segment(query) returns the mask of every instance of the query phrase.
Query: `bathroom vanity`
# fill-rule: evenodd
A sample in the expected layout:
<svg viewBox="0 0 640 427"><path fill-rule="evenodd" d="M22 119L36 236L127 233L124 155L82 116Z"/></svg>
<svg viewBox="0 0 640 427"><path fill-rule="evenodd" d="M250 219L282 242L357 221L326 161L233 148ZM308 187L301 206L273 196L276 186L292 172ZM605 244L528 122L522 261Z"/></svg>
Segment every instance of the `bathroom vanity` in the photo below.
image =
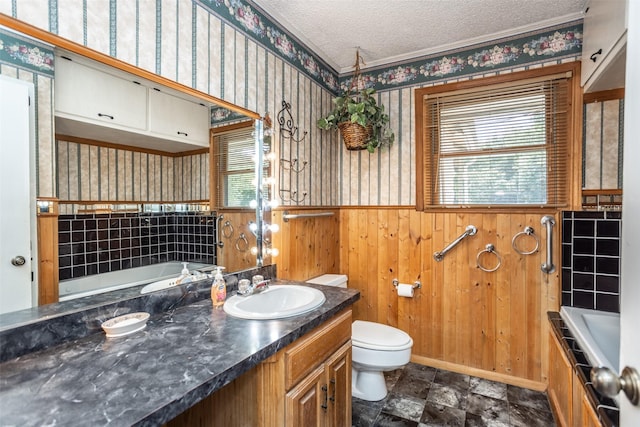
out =
<svg viewBox="0 0 640 427"><path fill-rule="evenodd" d="M0 364L0 410L3 424L24 426L49 424L66 425L161 425L258 425L350 425L351 325L351 305L360 297L357 290L311 285L325 292L326 302L317 309L303 315L277 320L244 320L229 316L221 309L214 309L206 293L197 301L152 315L145 329L124 337L110 338L99 332L15 357ZM154 298L167 298L161 291L150 295Z"/></svg>
<svg viewBox="0 0 640 427"><path fill-rule="evenodd" d="M328 321L322 324L267 359L222 389L183 413L167 424L171 427L200 425L205 426L351 426L351 332L352 314L351 309L346 309Z"/></svg>

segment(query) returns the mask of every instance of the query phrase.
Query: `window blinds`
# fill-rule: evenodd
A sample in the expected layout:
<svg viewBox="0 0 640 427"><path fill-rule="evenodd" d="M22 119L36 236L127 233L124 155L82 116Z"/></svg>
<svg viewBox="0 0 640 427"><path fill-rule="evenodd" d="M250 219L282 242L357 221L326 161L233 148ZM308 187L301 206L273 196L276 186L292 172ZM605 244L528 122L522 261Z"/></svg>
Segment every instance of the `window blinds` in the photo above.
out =
<svg viewBox="0 0 640 427"><path fill-rule="evenodd" d="M568 165L569 91L568 79L564 74L554 76L456 91L424 95L423 164L423 187L424 207L458 207L525 206L556 207L565 206L568 201Z"/></svg>
<svg viewBox="0 0 640 427"><path fill-rule="evenodd" d="M253 160L255 149L255 145L252 126L216 135L214 139L216 176L216 206L223 207L248 207L251 200L255 200L255 164Z"/></svg>

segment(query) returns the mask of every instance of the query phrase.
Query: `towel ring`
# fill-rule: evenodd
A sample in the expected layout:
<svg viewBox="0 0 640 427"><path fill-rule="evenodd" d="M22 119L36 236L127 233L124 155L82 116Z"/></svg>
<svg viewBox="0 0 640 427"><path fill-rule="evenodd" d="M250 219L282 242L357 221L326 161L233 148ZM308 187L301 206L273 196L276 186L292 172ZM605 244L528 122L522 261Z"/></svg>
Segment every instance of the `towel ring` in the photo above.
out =
<svg viewBox="0 0 640 427"><path fill-rule="evenodd" d="M523 255L530 255L538 251L539 245L539 237L534 233L534 229L528 225L524 230L515 234L512 240L512 245L514 249L518 254ZM531 236L535 241L535 247L530 251L523 251L519 249L516 242L522 236L523 239L526 236Z"/></svg>
<svg viewBox="0 0 640 427"><path fill-rule="evenodd" d="M240 233L239 237L238 238L235 243L235 248L240 252L246 252L249 248L249 244L247 239L244 233Z"/></svg>
<svg viewBox="0 0 640 427"><path fill-rule="evenodd" d="M227 238L231 238L232 237L234 233L234 229L230 221L231 220L226 220L222 228L222 233L223 237Z"/></svg>
<svg viewBox="0 0 640 427"><path fill-rule="evenodd" d="M493 272L497 270L501 265L502 259L500 255L495 251L494 245L490 243L486 245L485 249L479 252L476 259L477 267L486 272ZM490 269L485 267L481 265L480 260L483 253L492 253L496 255L498 262L495 267Z"/></svg>

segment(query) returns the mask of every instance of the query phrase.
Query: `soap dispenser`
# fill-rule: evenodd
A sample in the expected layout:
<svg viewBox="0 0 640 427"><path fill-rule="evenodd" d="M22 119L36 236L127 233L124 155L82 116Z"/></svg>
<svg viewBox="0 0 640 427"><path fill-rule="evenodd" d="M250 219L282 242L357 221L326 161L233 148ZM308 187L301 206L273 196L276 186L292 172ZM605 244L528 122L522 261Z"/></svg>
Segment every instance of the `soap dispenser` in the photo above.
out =
<svg viewBox="0 0 640 427"><path fill-rule="evenodd" d="M188 262L182 262L183 268L180 275L176 280L176 284L179 284L188 283L192 281L192 277L188 269Z"/></svg>
<svg viewBox="0 0 640 427"><path fill-rule="evenodd" d="M224 267L216 266L216 269L212 286L211 291L211 297L214 307L221 307L224 303L226 299L226 282L222 274Z"/></svg>

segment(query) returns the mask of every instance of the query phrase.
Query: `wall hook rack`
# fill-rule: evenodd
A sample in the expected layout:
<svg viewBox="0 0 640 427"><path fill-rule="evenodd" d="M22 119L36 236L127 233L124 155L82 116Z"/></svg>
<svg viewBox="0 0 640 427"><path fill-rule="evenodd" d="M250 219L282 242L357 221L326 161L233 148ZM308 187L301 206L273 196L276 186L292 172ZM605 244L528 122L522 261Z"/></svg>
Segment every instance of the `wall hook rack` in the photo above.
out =
<svg viewBox="0 0 640 427"><path fill-rule="evenodd" d="M299 173L303 171L305 168L308 162L306 160L302 162L302 166L295 166L299 164L298 160L299 159L295 158L291 160L284 159L280 159L281 168L285 170L290 171L295 173Z"/></svg>
<svg viewBox="0 0 640 427"><path fill-rule="evenodd" d="M283 189L279 189L279 194L282 200L298 203L299 203L303 202L307 195L306 191L299 193L296 191L287 190ZM300 196L301 193L301 198Z"/></svg>
<svg viewBox="0 0 640 427"><path fill-rule="evenodd" d="M283 108L279 111L277 115L277 119L279 126L280 131L283 138L290 139L294 142L298 143L304 140L308 132L306 130L298 139L299 131L298 126L295 126L293 118L291 114L291 104L283 100L282 103Z"/></svg>
<svg viewBox="0 0 640 427"><path fill-rule="evenodd" d="M279 147L280 159L279 166L279 196L284 203L299 204L304 201L307 195L307 191L299 188L300 183L305 182L300 175L305 169L308 164L307 160L301 159L300 154L300 145L306 137L307 133L306 131L301 134L299 128L295 123L291 113L291 104L283 100L282 103L283 108L277 113L277 121L279 125L280 144Z"/></svg>

